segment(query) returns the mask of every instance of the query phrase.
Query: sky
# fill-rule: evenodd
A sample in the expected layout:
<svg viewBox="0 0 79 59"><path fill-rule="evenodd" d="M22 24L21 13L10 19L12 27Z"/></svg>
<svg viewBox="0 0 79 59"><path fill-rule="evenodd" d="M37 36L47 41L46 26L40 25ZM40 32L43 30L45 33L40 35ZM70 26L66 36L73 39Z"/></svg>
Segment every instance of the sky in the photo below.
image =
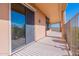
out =
<svg viewBox="0 0 79 59"><path fill-rule="evenodd" d="M79 13L79 3L68 3L66 10L65 9L66 15L66 21L65 19L66 23L73 17L78 13Z"/></svg>
<svg viewBox="0 0 79 59"><path fill-rule="evenodd" d="M11 20L12 24L14 24L21 27L24 26L25 22L25 16L24 15L19 13L15 11L12 11L11 14Z"/></svg>
<svg viewBox="0 0 79 59"><path fill-rule="evenodd" d="M66 22L67 23L70 19L71 21L72 16L73 18L78 12L79 14L79 3L68 3L65 11L66 15L65 23ZM51 27L60 27L60 25L56 24L52 24Z"/></svg>
<svg viewBox="0 0 79 59"><path fill-rule="evenodd" d="M65 11L66 15L66 20L65 21L67 22L74 16L78 13L79 13L79 3L68 3ZM25 23L25 16L17 12L13 11L11 13L11 17L12 23L18 25L19 26L23 26ZM58 24L55 24L51 25L51 27L60 27L60 25Z"/></svg>

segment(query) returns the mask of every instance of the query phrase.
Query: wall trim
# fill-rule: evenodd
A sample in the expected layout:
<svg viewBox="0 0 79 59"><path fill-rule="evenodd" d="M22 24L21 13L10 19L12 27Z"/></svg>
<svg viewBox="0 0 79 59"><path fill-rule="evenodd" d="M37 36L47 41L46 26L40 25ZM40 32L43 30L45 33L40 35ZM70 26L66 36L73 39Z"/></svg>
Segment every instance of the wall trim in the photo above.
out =
<svg viewBox="0 0 79 59"><path fill-rule="evenodd" d="M22 3L23 5L32 11L35 12L38 10L34 8L34 7L27 3Z"/></svg>
<svg viewBox="0 0 79 59"><path fill-rule="evenodd" d="M11 42L12 44L11 39L11 2L9 5L9 51L10 53L9 54L11 55L11 48L12 50L11 46Z"/></svg>

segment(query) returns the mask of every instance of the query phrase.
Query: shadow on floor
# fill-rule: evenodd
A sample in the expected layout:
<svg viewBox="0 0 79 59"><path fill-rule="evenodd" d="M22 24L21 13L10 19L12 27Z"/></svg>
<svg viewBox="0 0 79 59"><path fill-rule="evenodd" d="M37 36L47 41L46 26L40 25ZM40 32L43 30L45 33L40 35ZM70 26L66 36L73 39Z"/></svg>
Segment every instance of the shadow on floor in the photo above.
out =
<svg viewBox="0 0 79 59"><path fill-rule="evenodd" d="M63 39L61 37L55 36L46 36L49 37L56 38L59 39Z"/></svg>
<svg viewBox="0 0 79 59"><path fill-rule="evenodd" d="M69 50L69 49L65 47L66 48L63 47L55 46L53 47L60 48L62 50Z"/></svg>
<svg viewBox="0 0 79 59"><path fill-rule="evenodd" d="M66 41L62 40L52 40L55 42L59 43L66 44Z"/></svg>

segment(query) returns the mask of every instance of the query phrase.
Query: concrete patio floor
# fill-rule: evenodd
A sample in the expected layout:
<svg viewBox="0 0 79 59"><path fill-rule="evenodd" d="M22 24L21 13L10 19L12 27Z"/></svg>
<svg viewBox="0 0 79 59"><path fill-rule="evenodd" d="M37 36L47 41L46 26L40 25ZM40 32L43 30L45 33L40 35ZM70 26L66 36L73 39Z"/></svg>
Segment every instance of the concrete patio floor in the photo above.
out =
<svg viewBox="0 0 79 59"><path fill-rule="evenodd" d="M61 39L61 33L59 32L51 31L53 32L48 32L47 37L43 38L36 42L31 43L29 46L25 46L24 48L19 51L12 54L12 56L67 56L68 54L66 47L66 42L62 40L64 39Z"/></svg>

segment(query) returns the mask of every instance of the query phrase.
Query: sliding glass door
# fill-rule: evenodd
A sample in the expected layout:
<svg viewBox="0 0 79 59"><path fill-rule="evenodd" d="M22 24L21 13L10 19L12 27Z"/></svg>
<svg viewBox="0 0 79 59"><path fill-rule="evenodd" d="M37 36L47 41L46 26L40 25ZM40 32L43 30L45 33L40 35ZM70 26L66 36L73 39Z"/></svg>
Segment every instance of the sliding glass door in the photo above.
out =
<svg viewBox="0 0 79 59"><path fill-rule="evenodd" d="M26 7L22 4L16 3L12 3L11 6L11 28L12 32L11 30L12 34L12 41L11 39L12 43L12 51L14 51L20 47L26 44L28 44L34 41L35 37L34 39L35 35L35 34L34 30L35 32L34 27L35 27L34 24L34 12Z"/></svg>
<svg viewBox="0 0 79 59"><path fill-rule="evenodd" d="M26 42L25 42L26 40L25 39L26 37L25 37L25 25L26 25L26 21L25 21L25 14L23 12L25 11L25 8L21 4L12 4L12 9L11 9L11 27L12 27L12 51L14 51L16 48L20 47L25 44ZM20 8L22 7L23 9L18 9L18 7ZM17 7L16 5L18 5ZM24 11L21 10L24 10ZM15 7L16 6L16 7Z"/></svg>

